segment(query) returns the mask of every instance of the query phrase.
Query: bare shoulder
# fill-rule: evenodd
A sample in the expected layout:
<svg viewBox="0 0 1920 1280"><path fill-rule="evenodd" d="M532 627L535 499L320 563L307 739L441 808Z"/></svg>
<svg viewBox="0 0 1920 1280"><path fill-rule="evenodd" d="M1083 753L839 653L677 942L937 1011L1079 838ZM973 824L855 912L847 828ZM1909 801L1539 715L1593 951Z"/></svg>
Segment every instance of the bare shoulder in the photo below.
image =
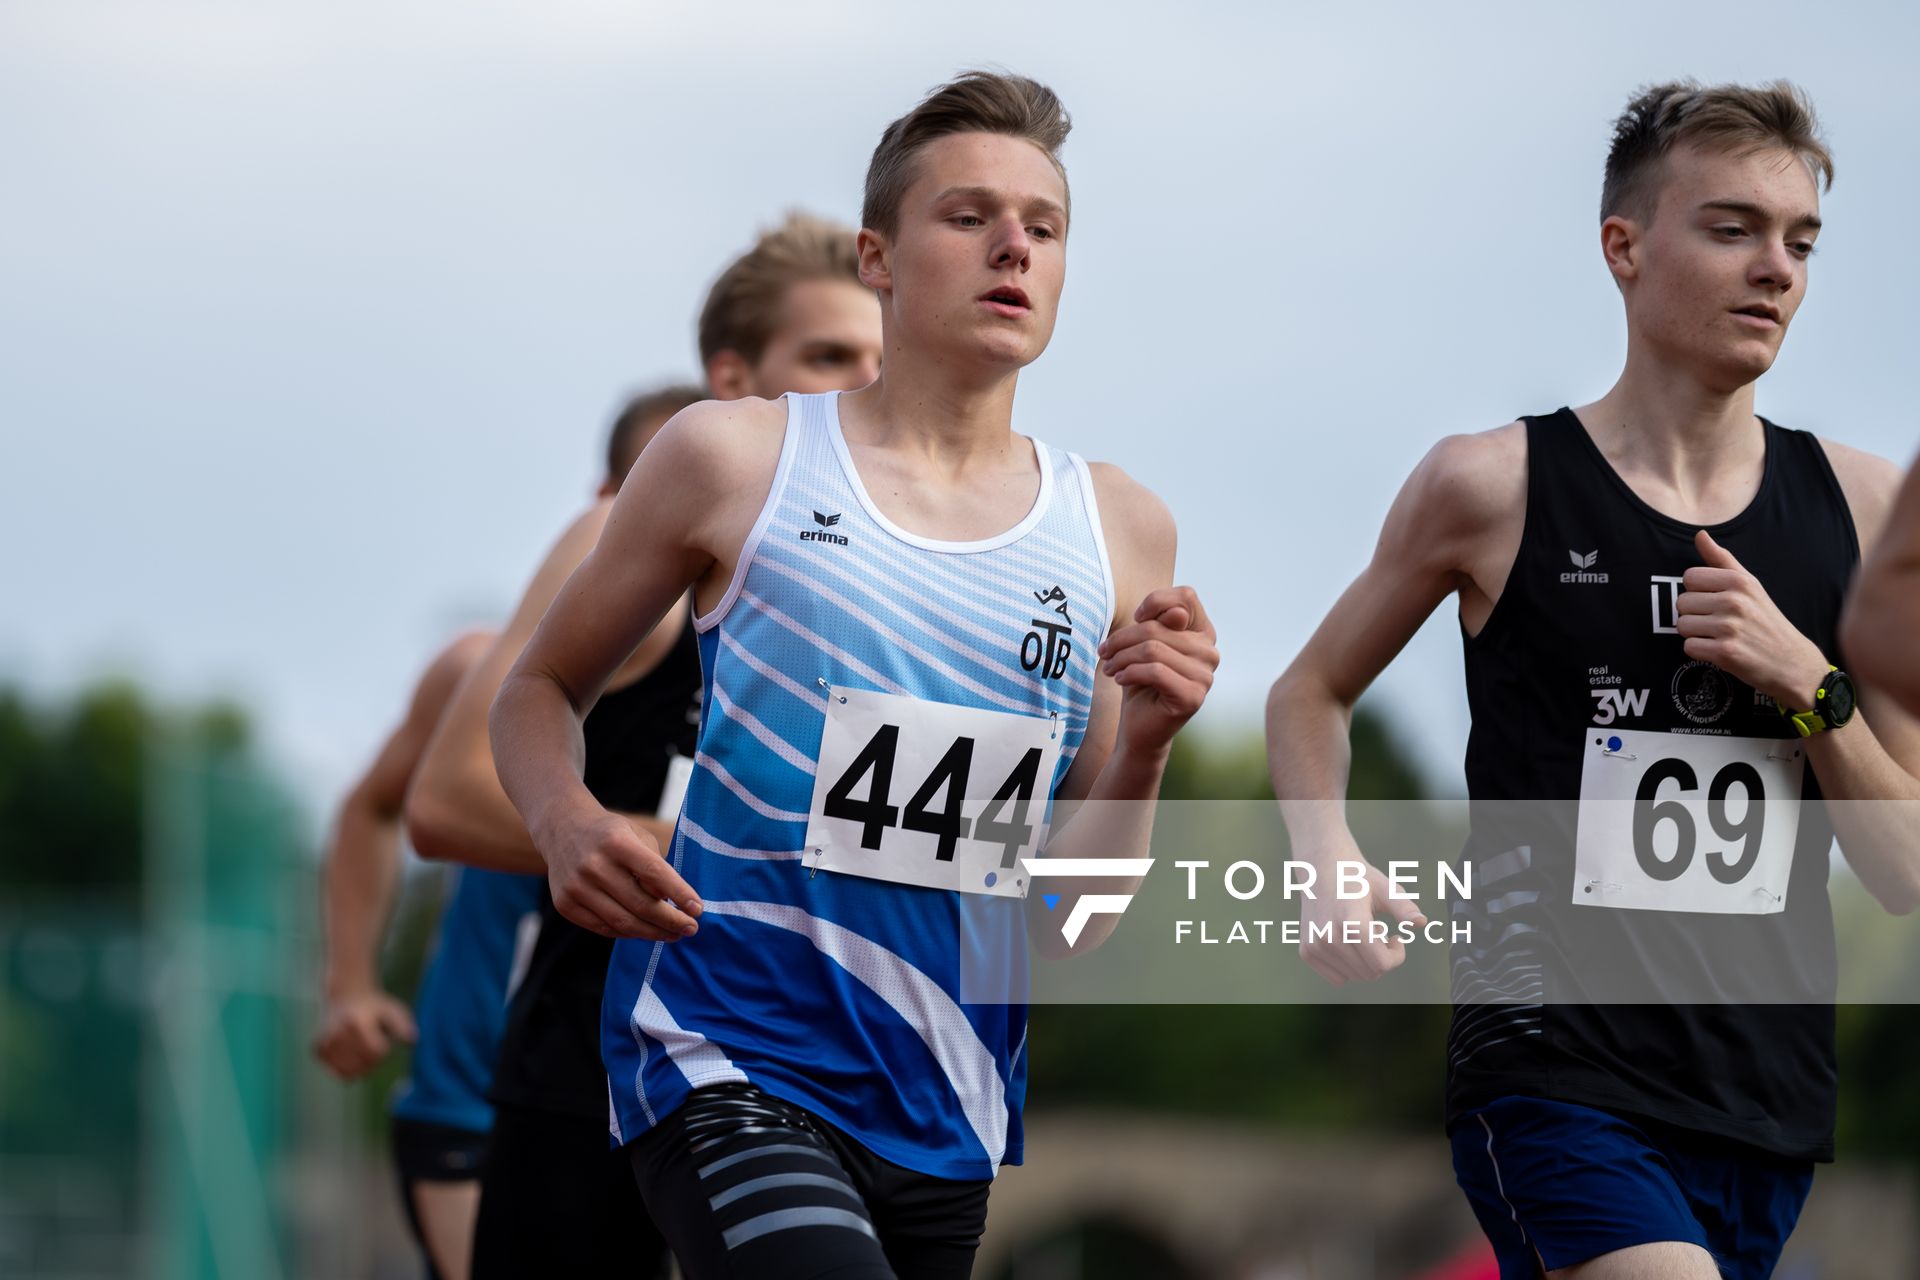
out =
<svg viewBox="0 0 1920 1280"><path fill-rule="evenodd" d="M433 662L435 666L444 665L456 673L456 679L488 649L498 632L488 628L475 628L464 632L454 638L440 653Z"/></svg>
<svg viewBox="0 0 1920 1280"><path fill-rule="evenodd" d="M1175 523L1171 511L1163 500L1115 464L1090 461L1088 467L1109 539L1119 536L1131 536L1149 542L1173 539L1175 535Z"/></svg>
<svg viewBox="0 0 1920 1280"><path fill-rule="evenodd" d="M677 472L682 482L691 477L737 485L762 468L770 477L779 457L787 421L787 405L784 399L772 400L748 397L729 401L704 401L687 407L667 422L641 455L640 464L656 474L668 467Z"/></svg>
<svg viewBox="0 0 1920 1280"><path fill-rule="evenodd" d="M1450 435L1436 442L1411 474L1406 489L1432 514L1471 521L1483 520L1524 508L1527 485L1527 439L1525 425L1517 421L1488 431Z"/></svg>
<svg viewBox="0 0 1920 1280"><path fill-rule="evenodd" d="M436 704L429 714L438 715L437 705L443 703L469 672L487 652L498 634L493 630L478 628L461 633L442 648L425 670L416 686L415 704Z"/></svg>
<svg viewBox="0 0 1920 1280"><path fill-rule="evenodd" d="M1840 485L1854 519L1863 553L1873 545L1886 523L1902 480L1901 469L1889 459L1822 437L1817 437Z"/></svg>
<svg viewBox="0 0 1920 1280"><path fill-rule="evenodd" d="M1100 512L1100 521L1116 580L1116 592L1127 603L1171 577L1177 546L1177 528L1171 511L1161 498L1114 464L1095 462L1087 464Z"/></svg>

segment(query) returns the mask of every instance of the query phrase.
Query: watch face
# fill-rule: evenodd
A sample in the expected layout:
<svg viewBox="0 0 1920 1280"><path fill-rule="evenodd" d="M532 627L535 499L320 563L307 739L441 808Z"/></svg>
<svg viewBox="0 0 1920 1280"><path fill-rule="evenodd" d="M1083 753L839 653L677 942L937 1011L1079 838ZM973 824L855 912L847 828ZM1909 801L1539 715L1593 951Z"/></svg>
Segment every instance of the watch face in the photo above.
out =
<svg viewBox="0 0 1920 1280"><path fill-rule="evenodd" d="M1853 716L1856 706L1855 690L1849 677L1842 673L1832 673L1825 682L1826 696L1822 712L1823 717L1829 724L1837 726L1846 724Z"/></svg>

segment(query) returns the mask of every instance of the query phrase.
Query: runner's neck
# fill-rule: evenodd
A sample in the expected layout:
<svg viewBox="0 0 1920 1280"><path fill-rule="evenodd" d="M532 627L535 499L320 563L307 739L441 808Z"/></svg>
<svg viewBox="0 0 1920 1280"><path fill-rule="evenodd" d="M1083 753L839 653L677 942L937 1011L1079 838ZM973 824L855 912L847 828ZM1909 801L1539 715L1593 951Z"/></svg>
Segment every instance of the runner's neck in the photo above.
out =
<svg viewBox="0 0 1920 1280"><path fill-rule="evenodd" d="M1729 486L1757 485L1765 460L1765 433L1754 412L1754 392L1750 383L1728 392L1710 389L1688 373L1654 365L1650 359L1630 359L1626 371L1603 398L1574 410L1613 469L1640 490L1645 483L1663 489L1688 506L1701 499L1710 500Z"/></svg>
<svg viewBox="0 0 1920 1280"><path fill-rule="evenodd" d="M935 472L957 476L983 463L997 468L1015 445L1011 424L1017 371L988 382L953 377L950 371L898 367L903 361L890 354L888 367L870 387L841 395L839 409L843 432L852 444L879 448L925 461Z"/></svg>

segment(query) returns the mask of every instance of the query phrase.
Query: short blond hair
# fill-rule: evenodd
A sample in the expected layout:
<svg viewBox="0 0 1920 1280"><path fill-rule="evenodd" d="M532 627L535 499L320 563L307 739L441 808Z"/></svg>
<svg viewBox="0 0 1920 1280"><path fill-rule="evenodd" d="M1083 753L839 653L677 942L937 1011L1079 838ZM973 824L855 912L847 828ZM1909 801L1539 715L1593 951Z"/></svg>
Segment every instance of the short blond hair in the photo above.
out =
<svg viewBox="0 0 1920 1280"><path fill-rule="evenodd" d="M1676 144L1694 143L1740 155L1776 147L1793 151L1830 190L1835 167L1810 98L1785 79L1758 86L1727 84L1704 87L1691 79L1642 88L1616 120L1606 165L1601 204L1601 220L1617 215L1649 219L1655 206L1664 159Z"/></svg>
<svg viewBox="0 0 1920 1280"><path fill-rule="evenodd" d="M729 265L712 285L698 320L698 344L703 365L722 351L735 351L750 364L758 363L779 324L781 305L790 287L813 280L837 280L860 285L855 230L837 223L795 210L776 229L762 233L753 248Z"/></svg>
<svg viewBox="0 0 1920 1280"><path fill-rule="evenodd" d="M960 133L980 132L1010 136L1030 142L1046 154L1066 185L1066 172L1058 154L1071 129L1071 119L1058 96L1046 85L1025 77L971 70L933 91L921 103L886 128L872 156L866 180L862 212L863 226L891 237L897 229L900 207L917 174L913 161L918 152L938 138Z"/></svg>

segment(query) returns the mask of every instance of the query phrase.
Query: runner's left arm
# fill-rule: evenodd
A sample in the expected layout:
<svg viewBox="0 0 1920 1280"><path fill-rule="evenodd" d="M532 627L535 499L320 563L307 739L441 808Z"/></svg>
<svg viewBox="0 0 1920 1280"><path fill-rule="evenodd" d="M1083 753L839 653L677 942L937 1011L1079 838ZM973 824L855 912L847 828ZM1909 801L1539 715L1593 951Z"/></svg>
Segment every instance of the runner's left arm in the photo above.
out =
<svg viewBox="0 0 1920 1280"><path fill-rule="evenodd" d="M1843 854L1864 885L1890 913L1905 915L1920 907L1920 848L1913 836L1920 807L1920 724L1896 706L1861 689L1859 710L1848 725L1812 735L1805 744ZM1786 619L1755 576L1703 529L1694 540L1704 563L1685 571L1677 624L1688 656L1709 662L1794 710L1814 707L1816 690L1839 655L1826 655ZM1870 548L1884 524L1899 477L1890 462L1823 441L1849 501L1863 548Z"/></svg>
<svg viewBox="0 0 1920 1280"><path fill-rule="evenodd" d="M555 907L574 923L609 936L672 942L696 932L700 905L695 892L661 854L659 842L601 806L584 785L583 718L625 659L686 592L706 575L732 569L714 548L726 540L726 555L739 556L746 534L735 530L744 510L748 524L773 482L787 415L783 402L745 401L693 405L670 420L643 452L615 499L598 542L562 587L494 699L489 725L498 777L547 864Z"/></svg>
<svg viewBox="0 0 1920 1280"><path fill-rule="evenodd" d="M1807 740L1809 758L1828 806L1841 850L1862 882L1889 913L1904 915L1920 908L1920 845L1913 834L1920 829L1920 720L1866 680L1858 690L1860 707L1851 723L1839 730L1817 734ZM1885 459L1823 441L1852 508L1864 559L1871 562L1889 532L1901 477L1896 466ZM1844 666L1843 656L1835 655L1832 663Z"/></svg>
<svg viewBox="0 0 1920 1280"><path fill-rule="evenodd" d="M593 547L604 525L610 502L602 499L574 521L555 544L525 591L512 619L461 683L431 737L406 800L406 823L416 849L425 857L449 859L504 872L546 875L547 867L498 779L487 722L492 701L511 667L563 585ZM647 671L658 665L678 639L677 627L665 624L654 629L624 666L630 671ZM670 827L654 818L628 815L630 821L661 842L671 838ZM677 610L668 619L675 623L682 617Z"/></svg>
<svg viewBox="0 0 1920 1280"><path fill-rule="evenodd" d="M399 831L403 797L434 725L465 671L471 667L491 637L482 632L461 636L439 654L419 679L402 723L389 735L371 765L342 803L323 866L325 962L323 1022L312 1047L316 1057L340 1079L353 1080L374 1069L389 1051L393 1040L412 1041L416 1032L410 1010L381 986L377 957L395 895L400 868Z"/></svg>
<svg viewBox="0 0 1920 1280"><path fill-rule="evenodd" d="M1920 634L1920 458L1914 459L1886 525L1854 591L1842 624L1841 644L1851 672L1901 705L1909 713L1920 714L1920 659L1916 655Z"/></svg>
<svg viewBox="0 0 1920 1280"><path fill-rule="evenodd" d="M1114 577L1114 615L1100 655L1088 732L1059 792L1054 832L1042 854L1047 858L1145 859L1148 855L1153 815L1173 738L1203 704L1219 661L1214 628L1192 587L1172 585L1178 536L1172 515L1157 497L1111 465L1095 464L1092 470ZM1083 894L1128 896L1137 890L1141 877L1049 878L1044 887L1061 895L1052 911L1039 908L1040 893L1028 895L1029 937L1042 955L1082 954L1099 946L1112 933L1118 915L1104 911L1084 918L1076 941L1067 944L1062 929Z"/></svg>

